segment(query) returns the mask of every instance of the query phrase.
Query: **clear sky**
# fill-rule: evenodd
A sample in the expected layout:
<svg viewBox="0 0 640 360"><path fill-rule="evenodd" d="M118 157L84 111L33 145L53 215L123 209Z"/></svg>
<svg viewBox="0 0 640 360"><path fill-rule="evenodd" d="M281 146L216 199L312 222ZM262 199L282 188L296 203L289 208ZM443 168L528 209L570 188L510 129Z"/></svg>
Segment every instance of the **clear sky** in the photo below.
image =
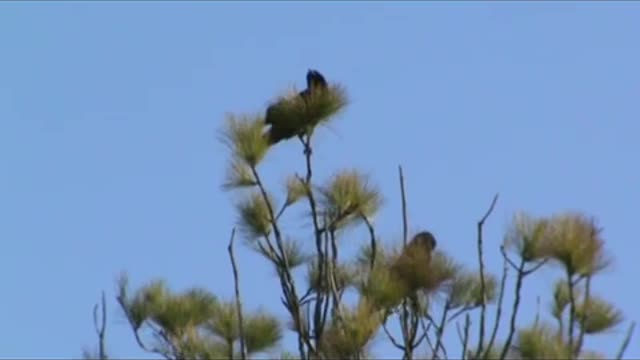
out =
<svg viewBox="0 0 640 360"><path fill-rule="evenodd" d="M231 195L220 190L228 154L215 137L226 112L262 112L269 100L291 86L304 87L304 74L310 66L348 87L351 106L317 137L317 174L321 180L340 168L357 167L370 174L385 195L385 206L376 221L380 234L390 241L401 236L397 166L403 164L407 180L411 229L427 228L436 234L440 248L475 267L475 224L497 191L501 197L487 228L489 271L501 270L498 246L510 215L521 208L541 216L568 209L579 209L598 217L616 266L594 282L595 292L612 298L630 319L640 320L638 284L638 232L640 128L640 3L626 2L450 2L345 2L305 3L115 2L2 2L0 8L0 282L3 289L0 310L0 357L78 357L82 346L94 344L91 311L103 288L109 294L109 346L113 356L141 356L113 300L115 277L122 270L129 271L134 286L161 276L175 289L204 285L224 298L233 294L225 243L235 220ZM238 250L243 294L249 309L263 306L282 315L273 271L254 253L243 247ZM274 190L289 172L303 168L301 150L293 143L275 147L261 168ZM522 321L533 319L536 295L543 295L541 311L547 311L549 287L560 272L548 269L526 286ZM626 330L627 323L586 345L614 355ZM363 229L351 231L348 241L361 242L367 236ZM381 356L393 356L389 347L379 343L373 351ZM626 355L640 358L638 336Z"/></svg>

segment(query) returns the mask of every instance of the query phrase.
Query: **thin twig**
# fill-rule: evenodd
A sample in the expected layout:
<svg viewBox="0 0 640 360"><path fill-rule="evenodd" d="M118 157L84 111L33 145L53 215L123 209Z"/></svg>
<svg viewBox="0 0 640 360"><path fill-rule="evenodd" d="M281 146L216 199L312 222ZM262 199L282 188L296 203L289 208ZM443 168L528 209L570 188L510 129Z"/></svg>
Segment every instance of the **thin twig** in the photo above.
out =
<svg viewBox="0 0 640 360"><path fill-rule="evenodd" d="M387 327L387 318L385 318L382 325L383 325L383 329L385 333L390 340L393 345L398 349L404 352L405 350L404 346L400 344L390 332Z"/></svg>
<svg viewBox="0 0 640 360"><path fill-rule="evenodd" d="M408 241L408 223L407 208L406 195L404 178L402 166L399 166L399 178L401 194L402 208L402 213L403 235L403 245L406 246Z"/></svg>
<svg viewBox="0 0 640 360"><path fill-rule="evenodd" d="M432 360L438 359L438 353L441 347L446 358L446 351L442 345L442 340L444 333L444 329L446 325L446 321L448 312L450 308L450 304L447 300L444 305L442 314L441 319L439 324L435 329L437 334L436 339L435 351L432 355Z"/></svg>
<svg viewBox="0 0 640 360"><path fill-rule="evenodd" d="M581 352L584 340L586 329L586 322L589 310L590 300L591 276L587 276L586 280L585 293L583 303L583 308L580 327L576 346L574 350L574 357L578 357Z"/></svg>
<svg viewBox="0 0 640 360"><path fill-rule="evenodd" d="M617 354L616 358L617 360L621 360L623 357L630 342L633 335L636 323L632 322L629 328L621 346Z"/></svg>
<svg viewBox="0 0 640 360"><path fill-rule="evenodd" d="M241 357L242 360L247 360L247 349L245 345L244 325L243 318L241 297L240 293L239 284L239 275L235 258L234 251L235 228L233 228L231 234L228 247L228 251L232 268L234 280L236 307L238 321L239 337Z"/></svg>
<svg viewBox="0 0 640 360"><path fill-rule="evenodd" d="M570 310L569 308L568 341L568 346L571 351L571 358L574 358L573 354L574 346L574 333L576 310L577 306L574 291L573 273L571 271L567 270L566 274L567 278L567 282L569 290L569 302Z"/></svg>
<svg viewBox="0 0 640 360"><path fill-rule="evenodd" d="M463 354L462 359L466 359L468 354L467 353L468 346L469 334L471 324L470 315L467 313L465 317L464 335L463 348Z"/></svg>
<svg viewBox="0 0 640 360"><path fill-rule="evenodd" d="M544 265L550 260L548 258L539 262L531 268L524 271L524 275L526 276L536 271Z"/></svg>
<svg viewBox="0 0 640 360"><path fill-rule="evenodd" d="M99 343L99 359L104 360L108 358L106 351L106 345L105 341L107 324L106 321L107 316L106 303L106 298L103 290L101 298L101 318L98 322L98 307L97 303L94 307L93 312L94 325L96 333L98 337Z"/></svg>
<svg viewBox="0 0 640 360"><path fill-rule="evenodd" d="M303 325L302 316L294 281L291 273L290 264L288 259L288 255L285 249L281 233L275 216L273 207L270 201L265 188L255 166L251 167L252 174L268 210L271 226L273 229L277 247L281 257L283 265L279 272L282 288L286 301L290 303L290 312L293 318L295 324L295 328L298 329L298 350L302 359L306 358L305 344L310 351L315 352L313 345L307 335L303 330Z"/></svg>
<svg viewBox="0 0 640 360"><path fill-rule="evenodd" d="M537 328L539 323L540 317L540 313L541 297L538 295L536 298L536 315L534 321L534 328Z"/></svg>
<svg viewBox="0 0 640 360"><path fill-rule="evenodd" d="M329 274L327 271L325 258L327 254L323 252L321 230L320 226L316 201L311 186L311 182L313 174L312 165L312 154L311 141L313 133L309 133L304 137L299 137L304 148L304 152L306 168L306 175L304 181L306 194L311 212L314 230L314 234L318 259L318 272L320 287L329 286ZM324 301L328 301L323 294L318 294L314 311L314 337L317 344L319 342L323 332L325 323L322 310Z"/></svg>
<svg viewBox="0 0 640 360"><path fill-rule="evenodd" d="M505 258L503 262L503 271L501 280L500 291L497 307L495 320L493 328L488 345L484 353L483 358L486 359L490 353L493 347L496 338L500 323L502 312L503 302L505 289L506 285L506 281L508 276L508 264Z"/></svg>
<svg viewBox="0 0 640 360"><path fill-rule="evenodd" d="M517 276L515 288L515 295L510 322L509 332L500 356L500 360L504 360L511 346L514 334L516 330L516 321L520 303L523 280L525 276L524 271L525 262L522 258L520 265L517 269ZM507 259L506 254L503 247L500 248L505 259Z"/></svg>
<svg viewBox="0 0 640 360"><path fill-rule="evenodd" d="M366 225L369 232L370 238L371 252L370 266L370 270L373 271L375 264L377 253L377 242L375 234L375 230L372 224L365 214L361 214L361 216Z"/></svg>
<svg viewBox="0 0 640 360"><path fill-rule="evenodd" d="M412 360L412 350L410 338L411 330L409 324L409 317L410 315L407 300L405 297L402 302L402 311L399 319L403 337L405 350L403 358L406 360ZM401 195L402 216L403 236L403 246L406 246L408 241L408 226L407 205L404 178L402 166L398 166L399 174L399 179Z"/></svg>
<svg viewBox="0 0 640 360"><path fill-rule="evenodd" d="M147 352L151 353L155 353L161 355L166 358L170 358L170 354L168 352L156 347L149 347L143 342L139 332L139 327L134 321L128 309L126 301L121 295L116 298L118 303L121 307L124 313L126 318L130 325L132 329L136 342L140 348Z"/></svg>
<svg viewBox="0 0 640 360"><path fill-rule="evenodd" d="M478 357L482 352L484 344L486 308L486 287L484 269L483 246L483 225L493 211L497 202L499 195L500 194L496 193L487 211L477 224L477 247L479 264L481 296L482 296L479 330L478 347L477 345L476 357Z"/></svg>
<svg viewBox="0 0 640 360"><path fill-rule="evenodd" d="M420 324L422 328L423 332L423 335L430 350L432 354L435 353L436 349L430 338L429 333L430 328L433 326L432 323L425 325L424 319L420 318Z"/></svg>
<svg viewBox="0 0 640 360"><path fill-rule="evenodd" d="M478 306L472 305L474 306L465 306L460 309L448 318L447 322L451 322L453 321L461 315L469 311L476 309Z"/></svg>

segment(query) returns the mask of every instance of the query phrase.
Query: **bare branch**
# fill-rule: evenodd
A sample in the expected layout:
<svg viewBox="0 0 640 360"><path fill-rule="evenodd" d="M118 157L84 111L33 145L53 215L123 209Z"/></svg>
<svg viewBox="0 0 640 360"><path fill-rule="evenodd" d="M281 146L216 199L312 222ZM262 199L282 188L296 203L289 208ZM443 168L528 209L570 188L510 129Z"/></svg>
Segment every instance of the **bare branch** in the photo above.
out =
<svg viewBox="0 0 640 360"><path fill-rule="evenodd" d="M527 270L524 271L525 275L526 276L536 271L544 265L549 261L549 259L545 259L539 262L531 268Z"/></svg>
<svg viewBox="0 0 640 360"><path fill-rule="evenodd" d="M420 324L423 331L423 337L425 338L426 342L427 343L432 354L436 353L436 348L433 343L432 343L429 335L429 331L432 326L433 326L431 322L429 324L425 325L424 319L420 318Z"/></svg>
<svg viewBox="0 0 640 360"><path fill-rule="evenodd" d="M407 246L408 238L408 223L407 208L406 195L404 178L402 166L399 166L399 176L401 196L402 206L402 212L403 234L403 245Z"/></svg>
<svg viewBox="0 0 640 360"><path fill-rule="evenodd" d="M574 357L574 331L575 325L576 309L577 305L574 292L574 288L573 275L571 271L567 270L566 274L567 278L567 282L569 290L569 303L570 309L569 309L568 339L568 346L571 351L572 360Z"/></svg>
<svg viewBox="0 0 640 360"><path fill-rule="evenodd" d="M145 344L140 336L139 329L136 325L130 313L125 299L121 296L117 296L117 301L124 313L126 318L130 325L132 329L136 342L140 348L147 352L151 353L155 353L161 355L165 358L169 360L171 354L166 351L156 347L150 347Z"/></svg>
<svg viewBox="0 0 640 360"><path fill-rule="evenodd" d="M247 360L247 349L245 345L244 326L242 309L242 305L239 286L239 277L234 251L235 228L233 228L231 234L228 247L228 251L233 272L234 280L236 306L238 321L239 337L241 357L242 360Z"/></svg>
<svg viewBox="0 0 640 360"><path fill-rule="evenodd" d="M435 351L432 355L432 360L438 359L438 351L442 350L446 359L446 350L442 344L442 340L444 333L444 329L446 325L446 321L448 312L451 306L448 301L444 303L443 311L439 325L436 328L436 335L437 333L436 340Z"/></svg>
<svg viewBox="0 0 640 360"><path fill-rule="evenodd" d="M484 344L486 308L486 287L484 269L483 244L483 225L493 211L497 202L499 195L500 194L496 193L488 209L482 218L477 222L477 247L479 264L480 280L481 294L482 298L479 328L479 334L477 351L475 357L478 357L482 352Z"/></svg>
<svg viewBox="0 0 640 360"><path fill-rule="evenodd" d="M389 331L387 327L387 319L385 316L385 319L382 325L385 333L390 340L393 345L398 349L404 352L405 350L404 346L399 343L395 338Z"/></svg>
<svg viewBox="0 0 640 360"><path fill-rule="evenodd" d="M377 252L377 242L375 234L375 230L373 226L367 217L363 214L361 214L361 216L366 225L369 232L370 238L371 252L370 266L370 270L373 270L375 264Z"/></svg>
<svg viewBox="0 0 640 360"><path fill-rule="evenodd" d="M99 359L104 360L108 359L106 351L106 329L107 325L106 320L107 316L106 303L106 298L103 290L101 297L101 317L99 322L98 317L98 309L100 305L96 304L93 309L93 314L94 326L99 342Z"/></svg>
<svg viewBox="0 0 640 360"><path fill-rule="evenodd" d="M623 357L630 342L633 335L636 323L632 322L629 328L622 344L617 354L616 358L617 360L621 360Z"/></svg>
<svg viewBox="0 0 640 360"><path fill-rule="evenodd" d="M587 311L582 311L581 321L582 323L580 327L576 346L573 350L576 358L578 357L581 351L583 345L586 328ZM591 275L586 278L585 294L584 295L583 305L587 310L589 306L591 294L590 295L591 285Z"/></svg>
<svg viewBox="0 0 640 360"><path fill-rule="evenodd" d="M484 353L483 358L487 358L494 345L497 334L499 328L502 312L503 302L505 289L506 285L506 281L508 276L508 264L506 258L503 262L503 271L501 280L500 291L497 307L495 320L494 325L490 339L486 349Z"/></svg>
<svg viewBox="0 0 640 360"><path fill-rule="evenodd" d="M301 311L291 270L287 252L284 248L283 240L273 208L263 184L255 166L251 166L251 171L255 181L260 190L263 200L266 204L270 220L274 233L277 248L283 264L279 267L278 274L281 282L283 293L288 304L287 308L289 309L294 321L295 325L298 330L298 348L301 358L306 358L305 344L311 352L316 352L303 328L303 324Z"/></svg>
<svg viewBox="0 0 640 360"><path fill-rule="evenodd" d="M466 359L467 355L468 342L469 338L469 332L471 324L470 317L471 316L467 313L465 317L464 335L463 346L463 350L462 359Z"/></svg>
<svg viewBox="0 0 640 360"><path fill-rule="evenodd" d="M500 355L500 360L504 360L511 345L512 340L516 330L516 321L520 303L521 299L521 293L523 282L524 277L526 276L524 272L525 261L522 258L520 265L517 269L517 276L515 290L515 295L510 322L510 326L506 341ZM503 247L501 247L502 253L505 259L508 259L505 252Z"/></svg>
<svg viewBox="0 0 640 360"><path fill-rule="evenodd" d="M327 269L326 252L323 251L322 240L322 233L319 221L317 205L311 186L311 182L313 174L312 169L312 150L311 146L312 132L305 137L300 136L299 138L304 148L304 152L306 168L306 175L304 179L306 194L311 212L314 231L314 235L316 246L316 250L318 258L318 279L320 287L327 287L329 282L329 276ZM314 314L314 336L316 343L319 342L324 330L324 326L326 319L326 305L324 306L325 310L323 312L323 302L328 302L323 293L318 293L316 299Z"/></svg>

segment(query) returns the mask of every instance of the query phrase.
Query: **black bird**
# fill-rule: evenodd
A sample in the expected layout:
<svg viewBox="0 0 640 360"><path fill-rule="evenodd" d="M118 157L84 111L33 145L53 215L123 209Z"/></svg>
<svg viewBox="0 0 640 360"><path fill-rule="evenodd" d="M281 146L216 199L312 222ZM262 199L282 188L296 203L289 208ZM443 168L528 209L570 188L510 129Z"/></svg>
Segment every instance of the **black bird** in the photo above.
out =
<svg viewBox="0 0 640 360"><path fill-rule="evenodd" d="M307 88L298 94L305 99L316 91L321 90L327 89L328 84L323 75L318 71L313 69L309 69L306 76Z"/></svg>
<svg viewBox="0 0 640 360"><path fill-rule="evenodd" d="M435 237L430 232L426 231L421 232L416 234L410 242L409 246L419 246L426 250L430 253L436 248L437 244Z"/></svg>
<svg viewBox="0 0 640 360"><path fill-rule="evenodd" d="M265 124L271 125L271 127L266 135L271 145L278 143L280 141L291 138L298 135L299 130L289 124L289 125L277 123L277 118L274 117L274 112L276 104L272 104L266 109L265 120ZM327 89L328 83L322 74L318 71L313 69L309 69L306 76L307 88L299 93L298 95L305 100L317 91Z"/></svg>

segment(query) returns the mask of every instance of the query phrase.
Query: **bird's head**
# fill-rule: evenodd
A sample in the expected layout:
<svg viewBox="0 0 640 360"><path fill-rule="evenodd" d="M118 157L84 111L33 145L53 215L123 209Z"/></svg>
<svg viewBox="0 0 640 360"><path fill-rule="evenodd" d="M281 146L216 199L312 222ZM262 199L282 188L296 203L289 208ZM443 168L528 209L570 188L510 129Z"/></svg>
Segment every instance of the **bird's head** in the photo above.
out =
<svg viewBox="0 0 640 360"><path fill-rule="evenodd" d="M412 241L413 242L426 248L433 250L437 247L437 242L433 234L427 231L423 231L418 233L414 236L414 237Z"/></svg>

